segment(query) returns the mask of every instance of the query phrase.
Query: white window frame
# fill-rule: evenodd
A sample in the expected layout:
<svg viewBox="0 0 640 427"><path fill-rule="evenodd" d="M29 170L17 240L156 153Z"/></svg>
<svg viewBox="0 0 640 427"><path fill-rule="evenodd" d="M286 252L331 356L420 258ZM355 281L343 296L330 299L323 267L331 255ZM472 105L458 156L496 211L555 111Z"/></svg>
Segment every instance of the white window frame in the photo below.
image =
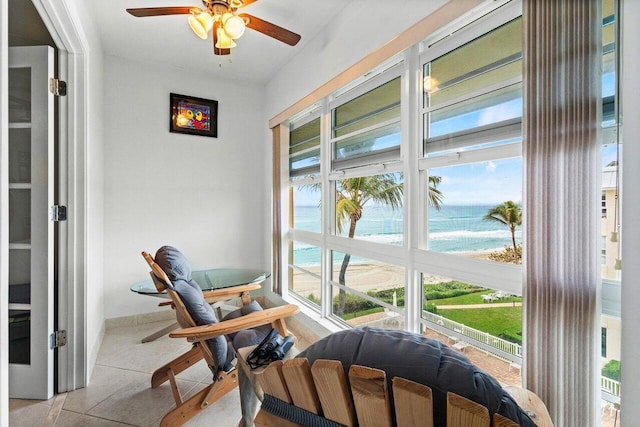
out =
<svg viewBox="0 0 640 427"><path fill-rule="evenodd" d="M328 114L327 119L330 128L328 136L331 149L331 166L332 178L337 179L344 177L344 175L333 175L336 173L345 173L351 170L363 170L359 168L368 168L371 164L362 166L350 167L350 164L355 163L349 159L336 160L335 156L335 145L345 139L360 135L373 130L395 123L402 124L403 114L402 116L404 94L403 87L405 71L406 66L404 61L396 59L398 62L383 71L376 73L372 73L371 77L358 85L341 94L330 97L328 105ZM400 86L401 84L400 104L401 112L400 117L396 119L392 119L337 137L333 137L332 132L332 111L337 108L397 78L401 78ZM399 159L402 159L402 142L398 148L393 147L385 150L354 156L353 160L364 158L372 158L372 164L380 165L381 164L397 162L397 159L391 160L385 160L385 153L400 150ZM364 169L365 174L375 174L374 171L369 172ZM340 168L336 163L344 165ZM373 159L382 159L378 162Z"/></svg>

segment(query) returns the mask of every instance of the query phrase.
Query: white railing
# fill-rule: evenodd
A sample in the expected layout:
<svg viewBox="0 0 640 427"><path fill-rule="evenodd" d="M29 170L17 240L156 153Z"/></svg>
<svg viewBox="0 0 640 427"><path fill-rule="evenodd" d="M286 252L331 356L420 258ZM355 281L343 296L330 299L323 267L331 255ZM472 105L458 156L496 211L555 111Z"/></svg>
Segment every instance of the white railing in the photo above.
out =
<svg viewBox="0 0 640 427"><path fill-rule="evenodd" d="M601 379L601 389L606 392L610 393L611 395L619 397L620 395L620 382L609 378L607 377L602 376Z"/></svg>
<svg viewBox="0 0 640 427"><path fill-rule="evenodd" d="M522 356L522 346L491 335L485 332L474 329L431 312L423 311L423 317L427 320L462 335L502 351L521 358ZM620 382L603 376L601 378L601 390L617 397L620 397Z"/></svg>
<svg viewBox="0 0 640 427"><path fill-rule="evenodd" d="M515 356L522 359L522 346L518 344L494 336L485 332L474 329L436 314L430 312L422 311L425 319L465 336L469 337L479 342Z"/></svg>

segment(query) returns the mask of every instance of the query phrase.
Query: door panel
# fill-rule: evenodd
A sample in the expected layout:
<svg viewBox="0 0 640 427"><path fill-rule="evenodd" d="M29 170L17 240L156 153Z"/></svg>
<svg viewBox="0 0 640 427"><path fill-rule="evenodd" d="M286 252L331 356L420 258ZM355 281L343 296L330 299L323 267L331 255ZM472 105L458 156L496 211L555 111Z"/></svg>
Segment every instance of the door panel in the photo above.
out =
<svg viewBox="0 0 640 427"><path fill-rule="evenodd" d="M49 217L50 207L53 203L54 166L53 135L53 96L49 90L49 78L53 76L53 49L49 47L22 47L9 49L9 291L9 389L11 398L49 399L53 394L53 351L50 347L49 338L53 330L53 224Z"/></svg>

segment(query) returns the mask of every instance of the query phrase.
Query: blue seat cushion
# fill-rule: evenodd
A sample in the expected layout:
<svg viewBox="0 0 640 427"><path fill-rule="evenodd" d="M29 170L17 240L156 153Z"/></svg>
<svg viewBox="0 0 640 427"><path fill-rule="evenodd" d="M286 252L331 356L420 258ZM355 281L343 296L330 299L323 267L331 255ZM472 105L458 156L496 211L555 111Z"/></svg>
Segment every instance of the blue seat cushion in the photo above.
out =
<svg viewBox="0 0 640 427"><path fill-rule="evenodd" d="M271 324L267 324L256 327L240 331L236 333L228 334L228 338L232 340L232 345L236 350L240 348L258 344L268 335L272 328ZM245 304L240 308L231 312L224 317L223 320L234 319L248 314L254 312L263 310L257 301L253 300L247 304Z"/></svg>
<svg viewBox="0 0 640 427"><path fill-rule="evenodd" d="M207 303L200 287L191 277L191 268L185 256L177 249L171 246L163 246L156 252L155 260L171 280L173 289L177 292L190 315L198 326L217 323L218 319L211 305ZM206 340L218 369L228 371L233 367L232 362L236 356L233 347L228 344L226 337L220 336Z"/></svg>

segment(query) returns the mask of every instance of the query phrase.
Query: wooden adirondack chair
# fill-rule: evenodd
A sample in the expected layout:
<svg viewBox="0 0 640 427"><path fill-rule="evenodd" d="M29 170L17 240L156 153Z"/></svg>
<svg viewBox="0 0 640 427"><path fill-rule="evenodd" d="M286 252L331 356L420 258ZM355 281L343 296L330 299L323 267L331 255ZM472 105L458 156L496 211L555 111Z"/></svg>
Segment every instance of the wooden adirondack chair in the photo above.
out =
<svg viewBox="0 0 640 427"><path fill-rule="evenodd" d="M236 368L229 372L218 371L214 359L205 340L219 336L270 323L282 336L291 335L286 326L284 319L295 314L299 311L297 306L290 304L255 312L241 317L203 326L197 326L177 292L168 287L171 283L167 275L147 252L141 253L151 269L150 275L159 292L166 291L171 300L171 306L175 309L177 318L182 328L170 334L171 338L185 338L194 344L190 350L156 370L152 375L151 384L154 389L169 380L175 401L176 407L165 415L161 422L160 426L174 426L181 425L215 402L238 385L238 374ZM203 358L216 376L212 383L185 401L182 397L176 382L176 375L192 366ZM204 296L207 302L212 303L239 297L246 303L250 301L249 291L259 289L261 285L243 285L235 287L206 292Z"/></svg>
<svg viewBox="0 0 640 427"><path fill-rule="evenodd" d="M314 414L323 418L322 422L330 421L349 427L358 425L362 427L434 427L432 390L427 386L397 377L392 380L394 403L392 407L387 388L386 374L382 370L356 365L350 366L347 383L341 362L334 360L316 360L311 368L304 357L281 362L274 362L256 375L265 395L262 407L255 419L255 427L298 427L313 424ZM491 418L486 407L453 393L447 393L447 427L512 427L518 424L498 414ZM294 414L294 421L283 418L285 413ZM287 404L306 411L310 414L291 409Z"/></svg>

